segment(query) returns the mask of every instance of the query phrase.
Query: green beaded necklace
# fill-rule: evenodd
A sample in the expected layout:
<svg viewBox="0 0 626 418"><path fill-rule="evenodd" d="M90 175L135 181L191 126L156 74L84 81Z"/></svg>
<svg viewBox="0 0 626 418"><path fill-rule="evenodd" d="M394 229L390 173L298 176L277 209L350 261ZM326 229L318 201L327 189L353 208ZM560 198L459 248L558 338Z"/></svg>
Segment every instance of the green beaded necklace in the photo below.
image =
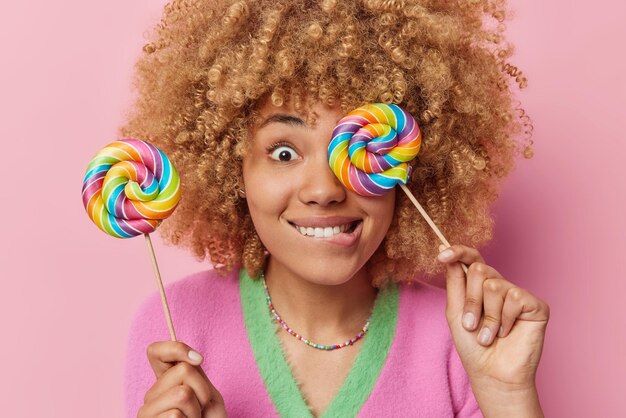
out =
<svg viewBox="0 0 626 418"><path fill-rule="evenodd" d="M371 318L371 313L367 321L361 330L355 337L340 344L328 345L317 344L304 338L293 330L285 323L277 312L272 303L263 273L261 273L261 278L263 283L266 300L269 309L274 318L278 321L285 330L290 334L311 347L322 350L333 350L342 348L353 344L366 334Z"/></svg>

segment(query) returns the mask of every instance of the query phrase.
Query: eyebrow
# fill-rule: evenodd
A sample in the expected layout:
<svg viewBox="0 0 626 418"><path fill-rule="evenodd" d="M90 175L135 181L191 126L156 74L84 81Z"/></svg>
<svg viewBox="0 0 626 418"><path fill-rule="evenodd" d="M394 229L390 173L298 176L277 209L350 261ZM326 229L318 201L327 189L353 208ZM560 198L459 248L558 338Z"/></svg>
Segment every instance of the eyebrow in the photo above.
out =
<svg viewBox="0 0 626 418"><path fill-rule="evenodd" d="M274 114L266 119L260 124L259 129L271 123L282 123L297 127L305 127L307 126L304 120L296 116L285 114Z"/></svg>

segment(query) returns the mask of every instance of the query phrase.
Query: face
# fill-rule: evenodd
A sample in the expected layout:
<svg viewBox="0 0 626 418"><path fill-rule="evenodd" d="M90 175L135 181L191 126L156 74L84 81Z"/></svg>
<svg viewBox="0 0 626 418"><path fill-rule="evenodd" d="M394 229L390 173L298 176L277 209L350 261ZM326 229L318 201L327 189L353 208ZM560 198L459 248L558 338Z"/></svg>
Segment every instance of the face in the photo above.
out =
<svg viewBox="0 0 626 418"><path fill-rule="evenodd" d="M289 104L278 108L268 102L260 108L262 122L251 133L251 146L243 161L243 177L249 211L259 237L270 254L269 269L278 274L288 274L319 284L341 284L358 275L365 276L364 265L378 247L388 231L394 212L395 190L380 197L364 197L347 190L337 179L328 165L327 149L335 124L344 116L339 108L332 108L319 104L312 107L316 120L314 126L307 126L306 115L298 114Z"/></svg>

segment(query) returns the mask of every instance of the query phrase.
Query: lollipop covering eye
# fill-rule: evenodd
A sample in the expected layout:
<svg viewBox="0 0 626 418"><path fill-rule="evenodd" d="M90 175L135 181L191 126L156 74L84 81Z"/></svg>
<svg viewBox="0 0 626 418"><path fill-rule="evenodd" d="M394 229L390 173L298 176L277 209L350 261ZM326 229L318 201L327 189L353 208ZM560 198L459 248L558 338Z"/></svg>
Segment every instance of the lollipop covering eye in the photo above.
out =
<svg viewBox="0 0 626 418"><path fill-rule="evenodd" d="M402 108L393 104L374 103L363 106L349 113L339 121L334 130L328 150L328 156L330 167L339 180L350 190L364 196L381 196L398 184L406 184L410 173L408 163L418 154L421 143L421 132L414 118Z"/></svg>
<svg viewBox="0 0 626 418"><path fill-rule="evenodd" d="M99 151L89 164L83 181L82 194L83 204L90 218L101 230L114 237L127 238L153 232L163 219L167 218L176 208L181 196L180 181L178 172L163 152L153 145L133 138L115 141Z"/></svg>

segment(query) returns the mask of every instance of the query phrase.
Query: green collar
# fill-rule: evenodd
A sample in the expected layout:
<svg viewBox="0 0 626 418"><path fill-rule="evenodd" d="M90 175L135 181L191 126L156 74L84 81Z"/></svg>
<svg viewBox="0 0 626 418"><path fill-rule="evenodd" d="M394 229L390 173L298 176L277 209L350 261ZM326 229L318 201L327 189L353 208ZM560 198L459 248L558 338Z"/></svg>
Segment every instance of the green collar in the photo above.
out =
<svg viewBox="0 0 626 418"><path fill-rule="evenodd" d="M313 417L299 389L283 353L279 338L276 334L277 324L273 323L271 315L267 307L261 280L254 280L242 269L240 273L240 293L246 330L260 372L271 399L281 417ZM346 379L322 417L345 416L356 416L372 391L384 364L395 334L398 314L398 303L399 295L398 286L391 282L386 288L380 289L374 307L367 334L363 337L362 346Z"/></svg>

